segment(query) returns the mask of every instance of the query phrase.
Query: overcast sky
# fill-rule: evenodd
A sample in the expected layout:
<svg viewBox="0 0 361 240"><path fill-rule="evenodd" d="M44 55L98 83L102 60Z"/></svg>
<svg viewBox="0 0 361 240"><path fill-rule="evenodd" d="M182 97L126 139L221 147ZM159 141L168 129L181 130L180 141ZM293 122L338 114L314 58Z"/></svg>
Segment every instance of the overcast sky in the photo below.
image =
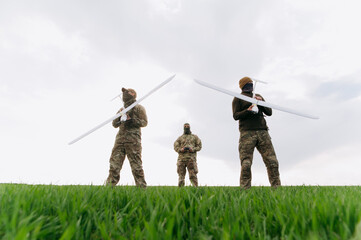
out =
<svg viewBox="0 0 361 240"><path fill-rule="evenodd" d="M79 1L16 1L0 0L0 183L57 184L87 184L102 185L108 174L109 159L117 130L109 124L69 147L68 142L114 115L123 104L120 100L108 101L121 92L121 87L134 88L140 97L173 74L177 74L175 79L141 103L147 110L149 125L142 129L143 162L147 185L177 185L176 161L177 156L172 144L183 131L183 124L189 121L193 133L197 134L203 142L203 149L198 153L199 185L239 185L240 165L238 153L238 123L233 120L231 105L233 98L195 84L192 79L196 78L238 93L238 80L246 75L269 83L257 85L257 91L269 102L320 116L320 120L312 120L274 110L273 115L266 118L280 165L281 182L285 185L361 185L360 137L361 97L361 18L359 1L315 1L287 0L231 1L199 0ZM259 153L255 150L252 185L269 186L266 170ZM135 184L126 160L121 175L120 185Z"/></svg>

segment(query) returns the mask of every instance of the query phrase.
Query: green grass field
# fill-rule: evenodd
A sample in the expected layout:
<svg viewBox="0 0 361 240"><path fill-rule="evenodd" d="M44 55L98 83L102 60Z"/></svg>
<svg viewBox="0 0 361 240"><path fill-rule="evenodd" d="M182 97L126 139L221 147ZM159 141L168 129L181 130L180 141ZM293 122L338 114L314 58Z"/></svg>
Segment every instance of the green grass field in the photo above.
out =
<svg viewBox="0 0 361 240"><path fill-rule="evenodd" d="M361 187L317 187L307 186L285 187L273 190L268 187L254 187L247 191L240 192L238 187L186 187L180 189L176 187L149 187L145 190L130 186L109 187L97 186L67 186L0 184L0 239L7 239L361 239Z"/></svg>

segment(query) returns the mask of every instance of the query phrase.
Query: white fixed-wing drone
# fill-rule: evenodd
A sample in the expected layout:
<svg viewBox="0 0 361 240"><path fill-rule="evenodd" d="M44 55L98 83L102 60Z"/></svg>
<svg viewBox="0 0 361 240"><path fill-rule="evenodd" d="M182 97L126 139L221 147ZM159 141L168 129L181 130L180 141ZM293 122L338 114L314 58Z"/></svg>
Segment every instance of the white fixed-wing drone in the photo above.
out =
<svg viewBox="0 0 361 240"><path fill-rule="evenodd" d="M129 106L107 120L88 131L75 139L68 143L70 145L76 142L93 132L102 127L108 123L119 117L121 117L123 121L126 119L126 113L150 95L162 87L166 84L170 82L175 76L175 73L174 75L170 77L157 86L144 96ZM118 97L121 97L121 94L118 95L111 100L113 100Z"/></svg>
<svg viewBox="0 0 361 240"><path fill-rule="evenodd" d="M122 98L122 93L119 94L110 100L111 101L112 101L119 97L121 100Z"/></svg>
<svg viewBox="0 0 361 240"><path fill-rule="evenodd" d="M202 81L195 79L194 80L195 82L203 86L229 95L243 100L251 103L255 105L254 106L251 111L255 111L258 112L258 108L256 108L257 105L267 107L285 112L308 118L315 119L319 119L319 117L304 113L291 109L266 102L260 100L254 99L255 95L254 91L255 87L254 85L253 94L253 98L237 93L218 87ZM265 82L251 78L254 82L255 80L255 86L257 82L267 83Z"/></svg>

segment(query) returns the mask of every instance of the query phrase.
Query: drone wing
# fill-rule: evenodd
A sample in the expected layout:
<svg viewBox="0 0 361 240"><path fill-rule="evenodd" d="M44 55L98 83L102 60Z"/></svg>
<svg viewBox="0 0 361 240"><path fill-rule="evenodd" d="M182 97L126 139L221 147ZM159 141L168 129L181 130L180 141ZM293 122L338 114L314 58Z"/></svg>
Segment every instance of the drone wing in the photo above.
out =
<svg viewBox="0 0 361 240"><path fill-rule="evenodd" d="M113 100L119 97L120 99L122 97L122 93L119 94L110 100L110 101L114 101Z"/></svg>
<svg viewBox="0 0 361 240"><path fill-rule="evenodd" d="M195 82L203 86L232 96L243 100L257 105L267 107L285 112L312 119L319 119L319 117L296 111L292 109L280 106L266 102L257 100L255 98L251 98L228 90L224 89L218 87L202 81L194 79Z"/></svg>
<svg viewBox="0 0 361 240"><path fill-rule="evenodd" d="M93 128L87 132L76 138L67 144L69 144L70 145L76 142L93 132L102 127L108 123L121 116L128 112L130 110L150 95L162 87L166 84L170 82L175 76L175 73L174 75L170 77L166 80L157 86L144 96L126 108L117 114L100 124Z"/></svg>

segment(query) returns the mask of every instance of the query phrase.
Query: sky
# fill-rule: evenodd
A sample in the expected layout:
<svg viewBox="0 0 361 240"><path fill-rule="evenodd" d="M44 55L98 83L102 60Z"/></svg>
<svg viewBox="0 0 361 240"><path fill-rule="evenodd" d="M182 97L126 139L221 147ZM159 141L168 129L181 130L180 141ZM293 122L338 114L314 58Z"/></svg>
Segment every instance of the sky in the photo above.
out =
<svg viewBox="0 0 361 240"><path fill-rule="evenodd" d="M183 0L96 1L92 0L42 1L0 0L0 183L52 184L61 185L102 185L108 175L109 159L117 131L110 123L71 146L67 143L114 115L123 104L120 100L109 101L120 93L122 87L134 88L140 98L171 75L176 74L175 79L141 102L147 112L149 123L142 131L142 159L147 183L152 186L167 185L176 186L178 177L176 170L177 153L173 149L173 143L183 132L183 123L190 123L192 132L200 137L204 147L198 154L199 184L203 186L239 186L240 164L238 153L239 126L232 116L232 97L197 85L192 79L196 78L234 92L240 92L238 82L241 77L248 76L265 81L269 84L257 84L256 92L262 95L268 102L319 116L317 121L274 110L272 116L266 119L280 166L280 177L283 185L361 185L360 137L361 97L361 16L358 10L361 6L360 1L317 0L313 1L291 0L241 0ZM252 169L254 186L269 186L266 168L259 153L255 151ZM119 185L135 185L127 159L121 172ZM187 173L186 184L190 184Z"/></svg>

